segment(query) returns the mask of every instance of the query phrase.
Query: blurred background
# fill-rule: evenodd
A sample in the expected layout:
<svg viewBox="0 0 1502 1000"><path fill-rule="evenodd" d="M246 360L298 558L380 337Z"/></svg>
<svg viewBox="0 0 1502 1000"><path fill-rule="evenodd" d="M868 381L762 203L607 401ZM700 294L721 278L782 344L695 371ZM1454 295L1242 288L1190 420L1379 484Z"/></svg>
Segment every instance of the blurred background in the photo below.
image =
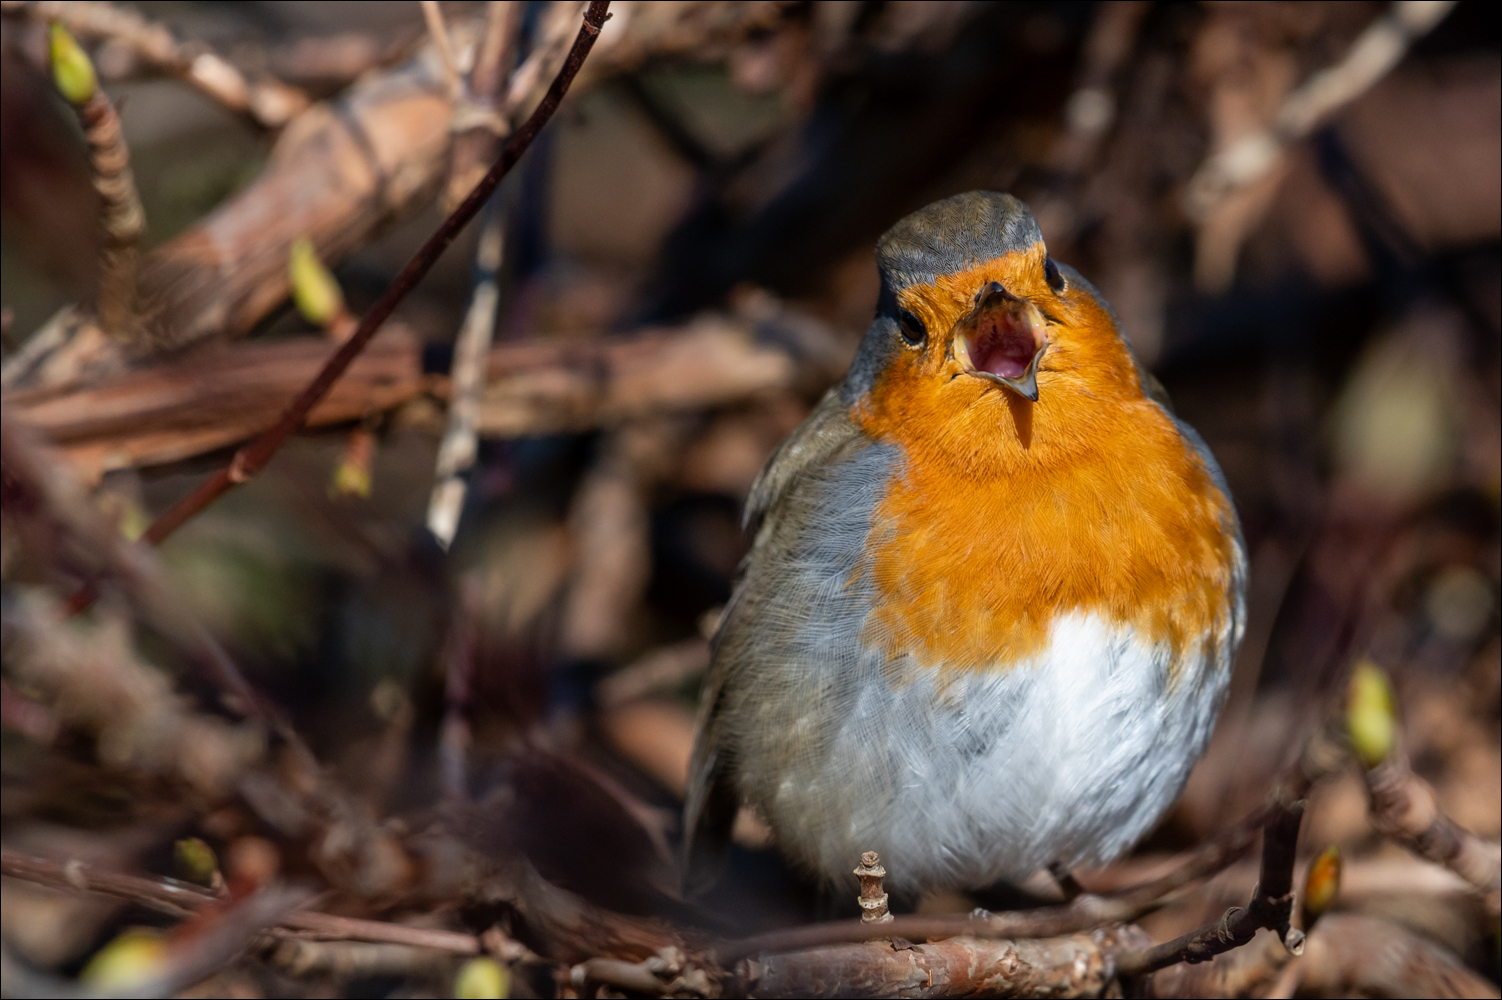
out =
<svg viewBox="0 0 1502 1000"><path fill-rule="evenodd" d="M706 902L679 900L673 861L700 674L747 540L739 509L767 454L841 375L875 307L874 240L908 211L967 189L1010 190L1032 206L1053 257L1078 267L1112 302L1134 347L1222 463L1253 559L1249 629L1215 741L1172 813L1129 860L1080 880L1102 890L1130 884L1254 810L1362 660L1391 676L1406 753L1451 819L1493 842L1502 829L1499 505L1502 501L1502 64L1497 9L1483 3L620 3L568 99L491 202L402 306L331 398L260 475L190 521L143 563L113 540L134 537L275 417L493 157L497 136L535 106L578 25L578 3L472 3L419 3L57 4L4 2L0 182L5 368L3 839L5 848L139 874L318 886L332 912L438 928L522 932L518 906L454 890L420 837L510 859L598 907L723 937L855 912L784 868L755 817L742 815L730 872ZM1496 983L1499 945L1496 906L1374 833L1361 773L1338 768L1313 790L1302 847L1340 846L1346 861L1341 907L1401 924ZM445 996L458 957L324 952L287 939L227 968L192 995ZM75 977L132 929L174 924L139 902L66 893L3 879L6 969ZM56 18L89 53L124 137L105 146L51 82L47 25ZM1249 861L1139 923L1160 941L1212 919L1256 880ZM126 148L146 227L139 237L113 230L94 185L110 150ZM935 914L1033 900L1026 888L906 903ZM553 995L552 965L513 966L512 995ZM111 279L128 256L127 322L110 329ZM238 702L215 657L231 661L270 710ZM88 580L101 599L72 619L63 605Z"/></svg>

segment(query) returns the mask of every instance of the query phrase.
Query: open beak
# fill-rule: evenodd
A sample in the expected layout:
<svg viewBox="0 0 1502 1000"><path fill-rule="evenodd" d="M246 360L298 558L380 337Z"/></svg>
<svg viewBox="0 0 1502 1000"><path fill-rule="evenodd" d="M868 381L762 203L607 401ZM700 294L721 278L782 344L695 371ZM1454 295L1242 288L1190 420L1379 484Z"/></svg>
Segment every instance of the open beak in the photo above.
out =
<svg viewBox="0 0 1502 1000"><path fill-rule="evenodd" d="M1012 295L1000 283L992 281L978 291L973 310L954 327L952 351L966 373L1001 384L1029 401L1036 402L1039 397L1036 378L1039 362L1047 347L1047 325L1039 309L1031 303Z"/></svg>

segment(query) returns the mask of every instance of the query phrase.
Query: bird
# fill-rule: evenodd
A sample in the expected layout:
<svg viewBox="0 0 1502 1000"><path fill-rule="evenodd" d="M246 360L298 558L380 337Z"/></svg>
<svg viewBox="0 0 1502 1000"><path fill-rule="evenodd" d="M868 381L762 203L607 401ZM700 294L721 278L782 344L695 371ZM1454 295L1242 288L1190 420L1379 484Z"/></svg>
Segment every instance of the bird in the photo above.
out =
<svg viewBox="0 0 1502 1000"><path fill-rule="evenodd" d="M830 888L849 878L863 851L878 851L892 892L904 896L1022 882L1037 871L1105 864L1137 843L1172 805L1210 739L1244 630L1247 557L1230 489L1206 443L1172 408L1160 384L1137 359L1110 305L1078 271L1052 260L1029 207L1009 194L970 191L935 202L895 223L875 246L880 283L875 315L844 377L774 451L749 493L744 518L755 534L713 639L699 707L684 808L682 869L686 892L700 893L718 878L738 810L747 805L771 828L774 842L791 864Z"/></svg>

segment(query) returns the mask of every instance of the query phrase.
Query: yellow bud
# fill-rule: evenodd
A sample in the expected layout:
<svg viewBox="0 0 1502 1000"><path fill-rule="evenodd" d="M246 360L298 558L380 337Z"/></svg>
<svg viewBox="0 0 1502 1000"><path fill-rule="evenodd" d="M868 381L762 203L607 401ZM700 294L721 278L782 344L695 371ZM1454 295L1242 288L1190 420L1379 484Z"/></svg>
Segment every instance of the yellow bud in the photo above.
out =
<svg viewBox="0 0 1502 1000"><path fill-rule="evenodd" d="M1369 768L1377 766L1387 759L1396 744L1397 726L1394 697L1387 675L1371 659L1363 658L1353 669L1349 685L1346 719L1348 737L1353 748L1365 766Z"/></svg>
<svg viewBox="0 0 1502 1000"><path fill-rule="evenodd" d="M300 237L291 244L289 259L289 275L294 301L301 315L310 322L321 327L329 326L344 310L342 292L336 279L319 258L310 240L306 237Z"/></svg>
<svg viewBox="0 0 1502 1000"><path fill-rule="evenodd" d="M373 490L369 468L345 459L336 468L330 488L331 496L368 498Z"/></svg>
<svg viewBox="0 0 1502 1000"><path fill-rule="evenodd" d="M218 860L212 848L200 838L191 837L178 840L174 846L175 859L180 870L187 879L202 885L209 886L213 884L215 875L218 871Z"/></svg>
<svg viewBox="0 0 1502 1000"><path fill-rule="evenodd" d="M119 525L119 531L124 538L130 541L136 541L140 539L153 522L147 511L141 505L127 499L120 510Z"/></svg>
<svg viewBox="0 0 1502 1000"><path fill-rule="evenodd" d="M92 98L97 89L97 77L91 61L88 56L71 35L60 23L53 22L50 27L50 57L54 82L64 98L73 105L82 105Z"/></svg>
<svg viewBox="0 0 1502 1000"><path fill-rule="evenodd" d="M372 484L371 468L375 445L375 434L367 427L362 426L352 430L343 454L335 470L330 487L330 496L336 496L368 498L371 494Z"/></svg>
<svg viewBox="0 0 1502 1000"><path fill-rule="evenodd" d="M1311 864L1306 877L1302 904L1305 930L1333 905L1339 893L1342 869L1342 861L1339 848L1331 844Z"/></svg>
<svg viewBox="0 0 1502 1000"><path fill-rule="evenodd" d="M494 959L487 957L478 957L468 960L460 969L454 982L454 996L460 1000L486 1000L492 998L509 998L509 974L507 969Z"/></svg>
<svg viewBox="0 0 1502 1000"><path fill-rule="evenodd" d="M104 993L125 993L147 982L156 976L167 958L168 948L162 937L154 932L140 929L125 930L92 956L79 975L81 983L93 990Z"/></svg>

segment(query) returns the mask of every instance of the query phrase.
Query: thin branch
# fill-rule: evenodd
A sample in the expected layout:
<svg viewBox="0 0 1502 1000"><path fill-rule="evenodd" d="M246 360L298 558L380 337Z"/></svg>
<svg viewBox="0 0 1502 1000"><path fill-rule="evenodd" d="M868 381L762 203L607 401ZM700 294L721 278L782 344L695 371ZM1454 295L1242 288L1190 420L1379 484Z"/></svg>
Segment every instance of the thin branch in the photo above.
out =
<svg viewBox="0 0 1502 1000"><path fill-rule="evenodd" d="M1497 987L1471 970L1450 950L1392 921L1372 916L1337 912L1327 914L1309 931L1303 955L1292 959L1271 934L1253 941L1250 945L1198 965L1181 964L1156 972L1151 980L1153 997L1342 996L1496 998Z"/></svg>
<svg viewBox="0 0 1502 1000"><path fill-rule="evenodd" d="M222 905L223 899L202 888L178 882L146 878L109 871L78 861L58 862L7 849L0 851L0 874L55 888L110 896L150 907L175 916L189 916ZM337 940L408 945L459 954L480 954L484 949L478 935L300 910L294 910L279 915L273 920L277 933L315 940Z"/></svg>
<svg viewBox="0 0 1502 1000"><path fill-rule="evenodd" d="M1198 963L1245 944L1261 929L1274 929L1292 954L1301 954L1304 934L1290 926L1293 900L1292 886L1298 836L1305 805L1302 799L1276 812L1264 828L1263 852L1259 881L1248 907L1232 907L1217 922L1174 940L1149 948L1126 952L1117 956L1117 971L1124 976L1138 976L1182 962Z"/></svg>
<svg viewBox="0 0 1502 1000"><path fill-rule="evenodd" d="M125 47L140 63L181 80L228 109L246 115L262 127L279 128L312 103L302 90L265 75L252 79L202 41L180 42L169 28L131 9L106 2L32 2L19 5L30 20L42 23L57 21L81 38L99 42L114 42Z"/></svg>
<svg viewBox="0 0 1502 1000"><path fill-rule="evenodd" d="M1443 812L1429 783L1413 772L1406 752L1398 747L1381 764L1365 771L1371 823L1378 831L1400 843L1414 854L1447 868L1464 879L1482 893L1491 916L1497 916L1502 888L1502 844L1481 837L1457 824Z"/></svg>
<svg viewBox="0 0 1502 1000"><path fill-rule="evenodd" d="M437 0L420 0L420 4L427 28L443 67L445 80L451 101L457 102L462 91L462 85L458 69L456 54L439 5Z"/></svg>
<svg viewBox="0 0 1502 1000"><path fill-rule="evenodd" d="M170 997L208 978L238 958L264 930L276 924L309 898L309 891L279 886L270 886L259 890L219 912L210 912L200 918L192 936L177 940L170 947L166 961L154 973L149 980L134 987L136 997Z"/></svg>
<svg viewBox="0 0 1502 1000"><path fill-rule="evenodd" d="M233 487L248 480L264 467L365 347L394 310L429 271L448 246L485 203L553 115L597 38L608 14L609 0L592 0L568 57L545 97L524 125L511 136L495 164L460 206L439 226L362 318L356 330L273 426L236 454L230 462L153 523L143 536L148 544L157 545L181 525Z"/></svg>
<svg viewBox="0 0 1502 1000"><path fill-rule="evenodd" d="M1192 217L1203 220L1224 197L1266 175L1281 161L1283 149L1306 136L1342 108L1369 90L1399 63L1411 45L1439 24L1455 5L1455 0L1396 0L1387 14L1369 26L1356 40L1339 63L1317 73L1286 98L1272 126L1249 133L1207 159L1188 184L1185 201Z"/></svg>
<svg viewBox="0 0 1502 1000"><path fill-rule="evenodd" d="M78 118L86 139L92 184L100 199L98 220L102 238L99 287L96 311L103 331L129 350L135 337L134 311L138 257L137 244L145 228L145 218L130 165L130 156L116 108L100 86L91 60L62 24L53 23L49 30L49 49L53 81Z"/></svg>
<svg viewBox="0 0 1502 1000"><path fill-rule="evenodd" d="M803 950L840 943L868 941L894 937L917 941L962 935L980 938L1052 937L1077 932L1107 923L1126 923L1158 907L1171 893L1195 881L1216 874L1250 851L1272 811L1263 807L1192 852L1181 864L1162 876L1108 897L1091 894L1081 895L1068 904L1007 913L946 916L897 915L891 922L875 925L854 920L823 923L774 932L716 945L715 954L724 964L754 954Z"/></svg>
<svg viewBox="0 0 1502 1000"><path fill-rule="evenodd" d="M448 178L443 193L444 205L456 205L483 173L494 157L496 146L508 135L510 119L498 102L516 59L523 9L522 4L513 0L490 0L487 9L485 26L473 70L454 107L450 125L454 140Z"/></svg>
<svg viewBox="0 0 1502 1000"><path fill-rule="evenodd" d="M491 207L481 231L476 260L477 280L455 348L451 379L451 394L447 427L436 458L435 483L430 497L426 525L443 549L447 550L456 534L467 488L464 476L477 457L479 407L486 380L486 366L496 321L500 296L499 273L502 257L505 215L498 205Z"/></svg>

